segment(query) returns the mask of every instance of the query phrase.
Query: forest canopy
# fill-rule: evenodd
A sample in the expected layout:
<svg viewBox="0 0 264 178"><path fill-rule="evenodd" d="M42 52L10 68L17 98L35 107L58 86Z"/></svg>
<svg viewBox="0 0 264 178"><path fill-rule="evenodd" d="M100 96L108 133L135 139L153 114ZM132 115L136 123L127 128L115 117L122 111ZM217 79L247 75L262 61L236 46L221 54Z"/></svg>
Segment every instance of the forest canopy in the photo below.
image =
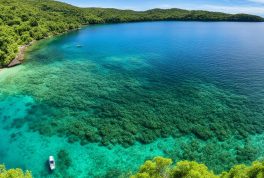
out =
<svg viewBox="0 0 264 178"><path fill-rule="evenodd" d="M225 171L218 175L214 174L214 172L209 170L206 165L198 163L194 161L182 161L178 162L174 165L171 159L160 157L156 157L152 160L147 160L144 164L140 166L140 168L136 174L131 176L131 178L264 178L264 163L259 161L255 161L249 166L243 164L234 166L227 173Z"/></svg>
<svg viewBox="0 0 264 178"><path fill-rule="evenodd" d="M199 11L191 11L179 9L154 9L146 11L119 10L117 9L91 8L80 8L64 3L51 0L22 0L24 1L16 0L0 0L0 67L5 67L14 59L17 54L19 46L27 44L34 40L39 40L54 35L69 31L70 30L76 29L83 25L105 23L118 23L127 22L150 21L173 21L171 20L180 21L245 21L256 22L263 21L264 19L258 16L243 14L237 14L235 15L215 12Z"/></svg>

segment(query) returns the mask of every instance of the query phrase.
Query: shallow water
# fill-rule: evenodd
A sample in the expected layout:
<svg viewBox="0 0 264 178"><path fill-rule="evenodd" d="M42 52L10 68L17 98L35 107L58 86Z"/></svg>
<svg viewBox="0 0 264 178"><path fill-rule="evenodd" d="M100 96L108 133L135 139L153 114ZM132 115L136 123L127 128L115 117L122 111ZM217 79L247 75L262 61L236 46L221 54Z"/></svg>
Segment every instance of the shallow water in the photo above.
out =
<svg viewBox="0 0 264 178"><path fill-rule="evenodd" d="M176 161L184 159L195 160L204 163L216 172L228 169L236 163L249 163L254 160L263 158L264 104L264 48L263 23L237 23L165 22L137 23L92 26L54 38L39 42L29 50L24 64L20 66L0 72L0 121L0 161L11 167L19 167L32 170L34 177L114 177L134 171L146 160L160 155L172 158ZM53 173L48 171L46 162L49 155L55 155L58 169Z"/></svg>

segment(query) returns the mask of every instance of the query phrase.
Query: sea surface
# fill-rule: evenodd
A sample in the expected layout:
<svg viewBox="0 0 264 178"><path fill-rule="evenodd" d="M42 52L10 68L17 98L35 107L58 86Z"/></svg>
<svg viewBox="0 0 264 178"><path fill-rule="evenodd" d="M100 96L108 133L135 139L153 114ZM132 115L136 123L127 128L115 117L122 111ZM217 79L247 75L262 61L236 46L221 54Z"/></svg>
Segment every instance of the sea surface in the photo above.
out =
<svg viewBox="0 0 264 178"><path fill-rule="evenodd" d="M89 178L100 177L115 178L122 175L126 177L137 170L145 160L158 156L170 157L176 162L180 160L194 160L205 164L216 173L230 169L233 165L243 163L248 164L255 160L263 160L264 154L264 23L202 22L148 22L146 23L134 23L88 26L83 29L41 41L29 48L23 65L13 68L0 71L0 163L4 163L9 168L16 167L31 170L35 177L72 177ZM50 155L55 156L57 168L53 173L48 170L47 160Z"/></svg>

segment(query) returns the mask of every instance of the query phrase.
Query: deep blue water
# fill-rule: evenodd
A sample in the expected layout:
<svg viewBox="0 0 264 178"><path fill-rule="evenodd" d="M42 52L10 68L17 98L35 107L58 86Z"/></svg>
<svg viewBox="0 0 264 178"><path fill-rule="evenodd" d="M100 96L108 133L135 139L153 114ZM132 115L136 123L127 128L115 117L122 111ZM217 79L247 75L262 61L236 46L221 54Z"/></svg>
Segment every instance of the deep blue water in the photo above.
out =
<svg viewBox="0 0 264 178"><path fill-rule="evenodd" d="M158 156L169 157L176 161L184 159L193 160L203 163L216 172L228 169L235 164L248 163L263 157L264 107L264 23L198 22L151 22L146 23L136 23L88 26L83 29L39 42L29 50L24 65L0 72L0 138L0 161L11 167L19 167L32 170L35 177L63 177L67 176L82 177L116 177L121 174L136 170L145 160ZM55 156L59 166L56 172L52 174L47 171L46 160L50 154ZM67 161L73 162L68 166ZM63 153L63 159L59 155Z"/></svg>

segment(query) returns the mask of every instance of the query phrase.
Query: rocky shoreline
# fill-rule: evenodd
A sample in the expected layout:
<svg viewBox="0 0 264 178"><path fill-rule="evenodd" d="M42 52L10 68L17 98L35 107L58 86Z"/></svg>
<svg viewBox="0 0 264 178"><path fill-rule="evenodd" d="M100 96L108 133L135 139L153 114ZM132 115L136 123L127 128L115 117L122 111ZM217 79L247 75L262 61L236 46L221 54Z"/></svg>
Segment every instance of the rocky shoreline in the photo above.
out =
<svg viewBox="0 0 264 178"><path fill-rule="evenodd" d="M25 45L19 47L17 56L11 61L7 67L9 68L12 67L19 65L23 62L26 50L26 49L34 43L36 42L34 41L30 42L29 44Z"/></svg>
<svg viewBox="0 0 264 178"><path fill-rule="evenodd" d="M29 43L25 45L20 46L18 50L18 52L16 56L7 66L2 68L0 66L0 73L2 69L7 68L15 67L16 66L22 64L22 62L23 62L26 51L26 49L30 46L31 46L38 40L34 40ZM76 29L65 31L67 32L60 33L56 35L59 35L70 32L71 31L79 30L83 27L87 25L84 25ZM46 38L49 38L55 36L53 35L48 37Z"/></svg>

